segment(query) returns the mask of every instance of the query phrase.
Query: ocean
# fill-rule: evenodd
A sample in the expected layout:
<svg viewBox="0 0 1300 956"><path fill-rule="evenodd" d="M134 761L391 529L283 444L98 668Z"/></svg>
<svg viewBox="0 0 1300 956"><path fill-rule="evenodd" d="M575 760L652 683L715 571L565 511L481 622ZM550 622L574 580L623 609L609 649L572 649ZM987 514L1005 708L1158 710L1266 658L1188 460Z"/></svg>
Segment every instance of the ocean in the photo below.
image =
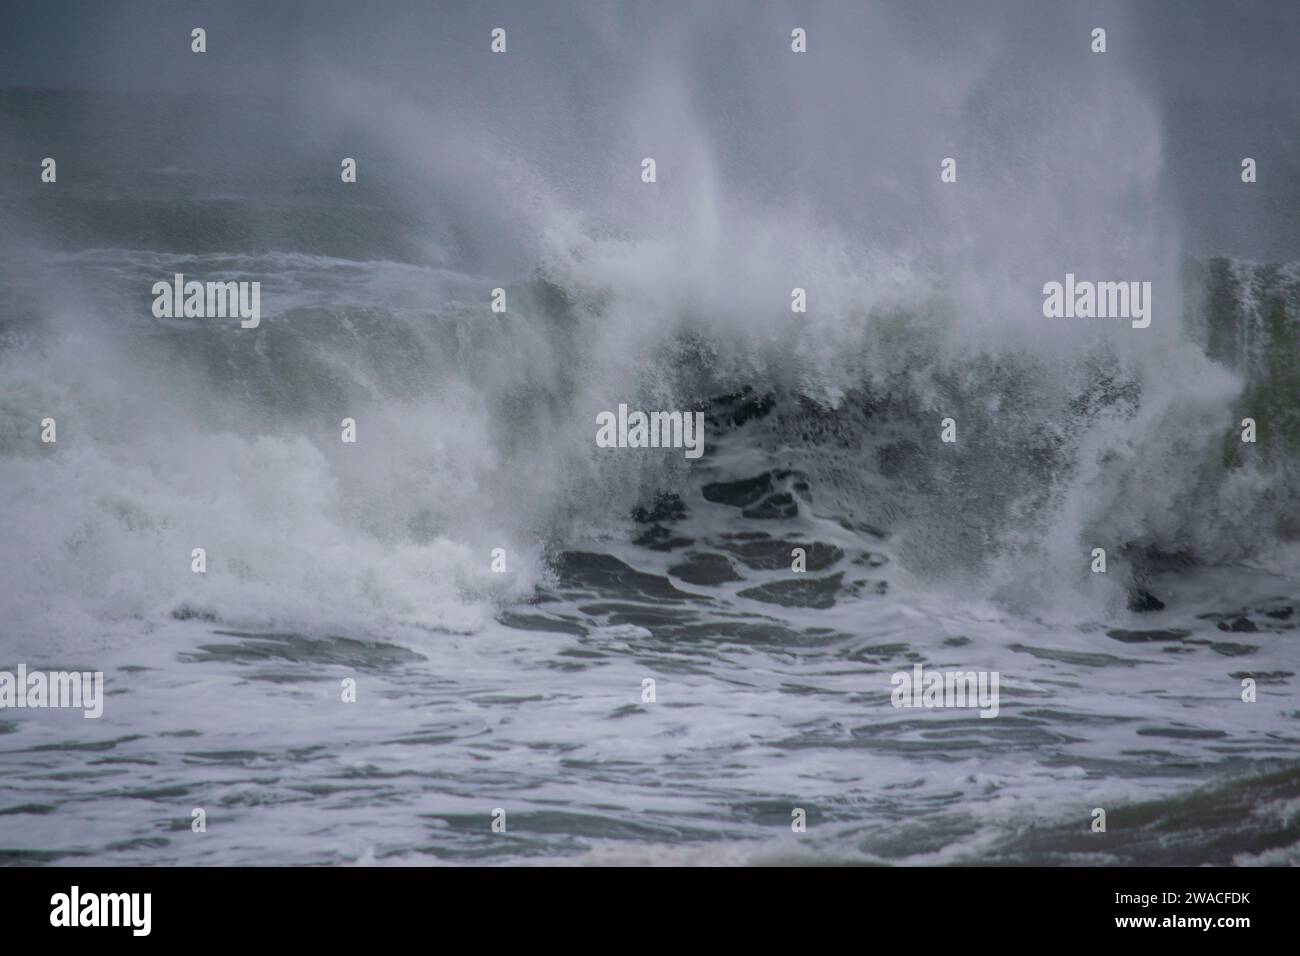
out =
<svg viewBox="0 0 1300 956"><path fill-rule="evenodd" d="M1191 233L1167 199L1171 128L1136 73L1082 81L1088 48L1036 85L1021 82L1049 47L1008 68L974 37L961 54L947 32L907 45L898 10L862 21L883 58L846 72L815 59L872 40L810 28L808 64L796 60L782 18L768 66L748 72L704 55L727 33L649 28L650 13L624 11L574 31L513 28L505 60L439 31L420 84L383 85L408 54L399 30L365 40L395 53L372 68L298 49L284 86L211 40L224 83L196 79L182 30L183 88L103 90L11 82L0 94L0 223L0 670L103 672L104 710L0 709L0 863L24 865L794 864L1294 865L1300 861L1300 510L1300 259L1293 192L1271 193L1282 238L1263 252ZM1067 278L1150 282L1150 327L1115 318L1045 317L1042 286ZM155 314L153 284L195 280L260 283L260 321ZM703 452L598 443L599 417L620 408L701 416ZM934 671L997 676L997 708L895 705L899 677ZM735 57L757 57L764 20L731 10ZM1100 124L1104 147L1033 151ZM850 103L874 112L869 130L847 132ZM957 156L957 181L942 182L940 158ZM57 158L57 181L41 182L44 156Z"/></svg>

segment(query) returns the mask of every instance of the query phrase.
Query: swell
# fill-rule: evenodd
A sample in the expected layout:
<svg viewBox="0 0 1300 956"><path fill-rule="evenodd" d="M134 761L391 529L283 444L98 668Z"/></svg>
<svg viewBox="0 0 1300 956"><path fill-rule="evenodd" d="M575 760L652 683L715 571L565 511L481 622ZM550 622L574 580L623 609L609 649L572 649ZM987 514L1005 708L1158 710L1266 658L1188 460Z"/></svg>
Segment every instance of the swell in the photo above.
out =
<svg viewBox="0 0 1300 956"><path fill-rule="evenodd" d="M1104 606L1142 605L1150 576L1164 570L1261 559L1294 540L1300 530L1293 503L1300 488L1300 387L1296 367L1300 288L1296 267L1217 260L1186 262L1184 330L1162 354L1133 356L1117 338L1097 339L1065 352L996 344L956 356L941 343L943 330L932 314L898 312L872 315L858 355L842 354L826 370L842 374L831 390L825 377L801 376L796 363L755 377L719 374L729 364L716 345L693 338L676 364L679 393L709 411L709 435L715 443L744 446L750 453L732 479L746 479L745 466L794 470L806 477L824 511L896 533L901 561L921 578L960 579L1023 609L1041 609L1053 591L1068 590ZM1093 548L1107 549L1111 578L1088 573ZM941 441L941 421L955 422L956 442ZM1241 440L1246 418L1255 422L1256 441Z"/></svg>
<svg viewBox="0 0 1300 956"><path fill-rule="evenodd" d="M774 469L802 474L822 513L894 534L899 563L922 581L956 582L1024 611L1040 611L1067 593L1093 607L1120 609L1163 566L1264 559L1297 534L1297 268L1218 260L1187 264L1183 316L1149 332L1057 326L1035 341L972 325L940 275L815 249L835 309L803 319L771 305L786 293L740 283L768 261L760 240L720 275L707 263L669 283L683 245L659 247L660 267L644 268L645 245L563 235L532 273L506 285L510 311L495 317L483 303L483 279L445 269L284 253L179 255L96 249L55 260L62 284L15 283L23 320L8 324L0 374L6 383L0 461L8 487L3 552L20 569L8 602L18 617L29 595L101 618L196 612L245 625L477 627L496 603L518 599L549 578L545 558L585 535L621 534L634 507L699 482L680 450L596 449L595 415L624 403L643 409L708 411L704 465L718 480L743 480ZM206 320L151 322L141 291L162 272L265 275L272 316L252 335ZM187 560L192 547L212 543L221 583L195 580ZM32 423L47 413L62 419L58 449L38 445ZM338 440L343 417L359 422L358 454ZM1113 573L1089 574L1089 555L1105 547ZM488 554L506 548L511 574L491 574ZM1258 443L1240 442L1240 421L1257 419ZM955 420L957 442L940 440L943 419Z"/></svg>

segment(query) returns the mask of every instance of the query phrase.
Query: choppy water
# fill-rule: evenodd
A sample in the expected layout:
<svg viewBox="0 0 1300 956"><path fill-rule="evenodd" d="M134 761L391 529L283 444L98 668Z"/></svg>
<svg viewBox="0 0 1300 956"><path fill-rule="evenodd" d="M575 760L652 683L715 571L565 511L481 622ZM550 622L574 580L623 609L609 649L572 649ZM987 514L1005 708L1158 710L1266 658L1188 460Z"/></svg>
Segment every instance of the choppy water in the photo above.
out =
<svg viewBox="0 0 1300 956"><path fill-rule="evenodd" d="M763 523L691 494L683 504L706 519L651 525L694 537L690 553L725 555L733 580L716 587L680 567L678 553L627 545L564 555L557 585L472 634L430 633L426 639L395 643L341 635L239 630L200 620L142 623L129 648L94 654L111 690L100 722L58 712L17 712L3 723L5 854L9 862L179 863L496 861L525 859L615 862L952 861L1135 863L1295 862L1295 616L1278 577L1240 569L1182 577L1161 591L1178 607L1118 631L1096 621L1057 627L918 594L892 570L889 544L812 516ZM889 706L889 674L915 664L1001 671L1001 714L987 721L968 711L905 711ZM773 592L788 543L814 541L810 570L799 592ZM1243 674L1259 680L1260 702L1246 706L1235 697ZM802 838L788 833L791 807L806 808L812 826ZM1108 836L1087 832L1095 805L1111 813ZM338 687L345 676L359 681L358 702L342 704ZM192 807L208 810L208 833L189 832ZM507 809L507 834L490 832L489 811ZM1210 588L1238 596L1236 607L1204 600ZM641 680L657 680L657 702L641 703Z"/></svg>
<svg viewBox="0 0 1300 956"><path fill-rule="evenodd" d="M1052 622L925 587L900 567L892 534L818 509L816 486L755 450L746 433L763 422L761 402L717 402L710 423L757 413L710 455L676 494L641 507L619 535L576 540L552 556L556 573L525 602L503 602L494 619L456 632L432 626L405 639L377 638L362 627L307 632L229 627L203 604L182 603L158 618L118 624L78 658L34 658L29 667L104 669L110 694L102 721L60 712L10 711L3 723L5 860L20 863L367 863L549 861L627 863L831 862L1294 863L1296 802L1295 579L1250 564L1152 573L1147 583L1169 605L1165 611ZM1001 713L992 720L967 711L892 708L890 674L913 666L1001 672ZM807 810L810 829L796 838L789 828L792 807ZM1095 806L1109 810L1109 835L1088 831ZM1237 699L1244 676L1258 680L1258 703ZM788 571L792 547L808 551L806 574ZM208 833L190 832L192 808L208 811ZM358 702L341 702L342 679L358 680ZM507 833L491 832L490 811L507 810ZM656 680L656 702L642 703L642 680Z"/></svg>
<svg viewBox="0 0 1300 956"><path fill-rule="evenodd" d="M390 65L295 61L286 85L258 74L230 96L0 91L0 216L0 668L103 670L108 695L100 721L63 711L0 710L0 863L875 863L1296 864L1300 850L1299 378L1300 248L1278 263L1188 254L1163 195L1161 99L1130 69L1095 76L1048 45L1017 54L1042 83L1004 72L977 23L961 57L888 10L811 34L869 73L764 60L755 17L740 17L723 47L621 14L575 30L591 59L519 57L489 69L438 33L441 99L383 79ZM1154 281L1152 327L1043 320L1039 288L1069 273ZM151 285L174 276L262 282L262 325L151 316ZM618 407L705 412L705 457L692 462L678 449L597 449L594 416ZM999 672L1000 713L894 708L891 675L913 668ZM940 126L965 132L962 190L935 196L905 180L913 152ZM660 151L663 189L636 192L639 157ZM836 118L860 107L861 89L875 89L870 135ZM1021 160L1009 172L965 159L996 147ZM61 155L57 187L31 174L47 151ZM337 155L360 156L356 187L338 183ZM1090 148L1098 125L1133 156ZM1086 145L1033 159L1082 128ZM809 313L790 314L792 287L809 289ZM1244 416L1260 421L1257 444L1238 440ZM37 440L44 416L58 419L57 444ZM357 444L338 440L343 418L357 420ZM207 549L208 572L191 573L192 548ZM1107 549L1107 574L1088 570L1095 547ZM943 418L956 419L957 443L939 441ZM497 286L510 300L505 315L487 307ZM935 76L967 92L961 111ZM792 809L807 811L807 833L791 832Z"/></svg>

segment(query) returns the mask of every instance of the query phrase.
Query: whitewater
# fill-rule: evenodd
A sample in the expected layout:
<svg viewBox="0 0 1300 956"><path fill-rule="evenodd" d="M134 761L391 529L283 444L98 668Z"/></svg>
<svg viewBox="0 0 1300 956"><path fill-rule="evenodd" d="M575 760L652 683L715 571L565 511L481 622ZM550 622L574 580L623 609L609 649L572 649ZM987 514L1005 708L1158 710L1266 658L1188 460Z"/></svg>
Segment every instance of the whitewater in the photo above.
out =
<svg viewBox="0 0 1300 956"><path fill-rule="evenodd" d="M0 181L0 670L103 672L102 719L56 710L0 709L0 864L179 864L821 863L1286 864L1298 863L1300 514L1300 249L1287 235L1264 251L1192 233L1170 187L1163 87L1122 55L1098 71L1081 49L1018 43L1016 30L1087 35L1088 17L1025 5L938 31L887 4L845 24L829 8L808 17L808 57L790 54L785 16L574 12L566 27L520 11L499 61L430 22L426 42L350 20L359 50L326 39L279 72L259 64L225 89L43 89L12 82L0 94L0 124L16 155L62 155L57 186L15 161ZM916 667L1000 674L998 714L892 706L891 676ZM1071 276L1141 282L1149 323L1045 315L1043 285ZM260 321L156 313L153 288L174 278L258 284ZM703 454L598 441L598 423L625 406L703 422ZM1111 36L1143 25L1115 6ZM658 158L659 182L641 182L642 157ZM338 160L354 155L356 183L341 182ZM953 154L957 181L940 181L940 159ZM807 313L790 311L794 288L807 289Z"/></svg>

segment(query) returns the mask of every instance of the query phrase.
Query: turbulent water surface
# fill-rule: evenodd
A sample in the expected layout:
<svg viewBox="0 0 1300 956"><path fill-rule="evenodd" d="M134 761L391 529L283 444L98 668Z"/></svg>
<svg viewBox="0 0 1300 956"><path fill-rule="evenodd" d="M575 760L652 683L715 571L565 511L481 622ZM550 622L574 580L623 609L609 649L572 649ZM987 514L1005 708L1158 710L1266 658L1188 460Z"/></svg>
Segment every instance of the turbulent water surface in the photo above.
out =
<svg viewBox="0 0 1300 956"><path fill-rule="evenodd" d="M268 97L5 90L0 318L0 668L103 670L107 697L101 720L58 709L0 711L0 862L24 864L481 863L805 863L1296 864L1300 810L1300 512L1300 266L1247 258L1233 244L1191 254L1159 198L1160 104L1124 69L1083 82L1073 59L1025 85L980 31L946 69L976 105L1000 89L1000 111L958 108L917 72L934 50L919 35L871 55L882 153L855 139L858 169L833 145L841 135L778 105L787 90L857 105L839 70L783 65L711 78L690 37L659 33L624 64L613 54L636 25L612 22L576 36L604 53L572 75L522 53L491 76L448 47L460 78L433 104L365 73L316 63ZM1043 319L1040 287L1069 273L1155 282L1153 325ZM966 130L961 199L879 180L921 114ZM262 322L153 317L151 287L175 276L262 282ZM704 412L706 450L597 448L596 416L619 407ZM894 708L891 677L914 667L1000 674L1000 711ZM1026 159L1073 127L1039 100L1064 90L1132 148L1128 159L1081 147L1043 168ZM637 192L640 157L661 150L662 192ZM863 39L908 33L889 15L863 26ZM57 187L31 172L49 152L61 157ZM359 156L359 182L341 186L337 157ZM987 159L996 144L1021 161L1013 177ZM793 287L808 289L808 314L789 312ZM45 416L58 420L57 443L38 440ZM1244 417L1260 423L1257 443L1239 440ZM357 443L339 441L343 418L356 419ZM1106 574L1092 573L1093 548L1107 549ZM208 552L206 574L191 572L194 547ZM792 809L807 811L807 833L791 832ZM749 24L735 48L757 57ZM801 131L768 133L779 114Z"/></svg>

